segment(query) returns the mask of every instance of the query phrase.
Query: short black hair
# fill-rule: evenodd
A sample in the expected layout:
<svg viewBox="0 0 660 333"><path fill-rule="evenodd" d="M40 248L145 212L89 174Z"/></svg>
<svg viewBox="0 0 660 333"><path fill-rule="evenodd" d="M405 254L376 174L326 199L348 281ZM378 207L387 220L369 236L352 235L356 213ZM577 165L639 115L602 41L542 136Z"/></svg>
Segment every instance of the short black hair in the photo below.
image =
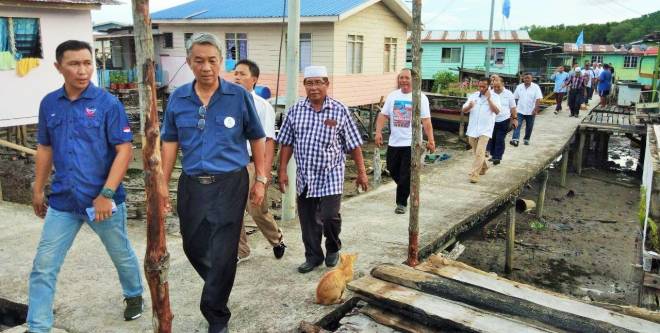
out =
<svg viewBox="0 0 660 333"><path fill-rule="evenodd" d="M250 72L251 76L252 76L258 79L260 74L260 70L257 64L254 62L248 59L240 59L236 64L234 68L235 69L236 69L238 65L246 65L248 68Z"/></svg>
<svg viewBox="0 0 660 333"><path fill-rule="evenodd" d="M531 76L533 79L533 77L532 73L528 72L526 72L523 74L523 78L525 76Z"/></svg>
<svg viewBox="0 0 660 333"><path fill-rule="evenodd" d="M608 64L604 64L603 67L605 69L609 69L610 67L610 65Z"/></svg>
<svg viewBox="0 0 660 333"><path fill-rule="evenodd" d="M94 58L94 54L92 48L90 44L84 41L74 40L68 40L63 42L57 46L56 51L56 61L60 64L66 51L75 51L87 49Z"/></svg>
<svg viewBox="0 0 660 333"><path fill-rule="evenodd" d="M487 82L488 85L490 85L491 81L492 80L488 77L481 77L479 80L479 82Z"/></svg>

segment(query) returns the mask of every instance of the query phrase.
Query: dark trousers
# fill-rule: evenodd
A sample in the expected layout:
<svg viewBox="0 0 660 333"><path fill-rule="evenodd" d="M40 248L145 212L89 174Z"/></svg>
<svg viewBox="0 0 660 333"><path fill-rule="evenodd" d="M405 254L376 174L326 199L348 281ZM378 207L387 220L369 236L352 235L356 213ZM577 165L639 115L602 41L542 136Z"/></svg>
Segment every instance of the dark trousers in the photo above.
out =
<svg viewBox="0 0 660 333"><path fill-rule="evenodd" d="M569 91L568 100L568 105L571 112L571 115L579 115L580 107L582 103L582 98L583 90L579 89L572 89Z"/></svg>
<svg viewBox="0 0 660 333"><path fill-rule="evenodd" d="M561 92L555 92L556 110L558 111L562 110L562 104L565 93Z"/></svg>
<svg viewBox="0 0 660 333"><path fill-rule="evenodd" d="M233 172L216 176L216 181L211 184L200 184L195 178L182 174L178 186L177 206L184 251L191 264L204 281L200 305L201 312L209 323L209 333L218 332L227 325L231 315L227 303L233 286L236 270L238 246L241 229L241 224L248 194L248 174L245 168Z"/></svg>
<svg viewBox="0 0 660 333"><path fill-rule="evenodd" d="M487 145L487 150L490 154L493 160L501 160L505 150L505 140L507 133L509 130L510 118L499 122L496 122L493 131L492 136Z"/></svg>
<svg viewBox="0 0 660 333"><path fill-rule="evenodd" d="M584 102L586 105L591 98L592 98L594 89L593 85L592 83L592 87L587 87L587 96L584 101Z"/></svg>
<svg viewBox="0 0 660 333"><path fill-rule="evenodd" d="M305 253L306 261L311 263L318 264L324 260L324 253L321 247L322 236L326 236L325 245L326 253L337 253L341 248L341 240L338 238L341 231L341 217L340 212L341 194L319 197L307 198L307 189L297 197L298 211L301 228L302 238L305 249Z"/></svg>
<svg viewBox="0 0 660 333"><path fill-rule="evenodd" d="M406 207L407 205L408 199L410 192L410 175L411 153L411 147L396 147L388 146L386 159L387 167L391 176L397 185L396 194L396 204Z"/></svg>

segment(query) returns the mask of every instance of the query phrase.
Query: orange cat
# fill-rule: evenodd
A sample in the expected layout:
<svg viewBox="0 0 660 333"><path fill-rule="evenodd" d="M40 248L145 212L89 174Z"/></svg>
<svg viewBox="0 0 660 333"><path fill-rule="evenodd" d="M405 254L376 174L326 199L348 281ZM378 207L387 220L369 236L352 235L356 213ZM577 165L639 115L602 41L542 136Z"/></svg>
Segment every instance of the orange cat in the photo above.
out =
<svg viewBox="0 0 660 333"><path fill-rule="evenodd" d="M325 273L321 278L318 284L316 292L316 304L328 305L342 303L343 301L342 297L348 282L352 281L353 277L353 264L357 258L357 254L346 254L342 253L340 256L341 261L338 267Z"/></svg>

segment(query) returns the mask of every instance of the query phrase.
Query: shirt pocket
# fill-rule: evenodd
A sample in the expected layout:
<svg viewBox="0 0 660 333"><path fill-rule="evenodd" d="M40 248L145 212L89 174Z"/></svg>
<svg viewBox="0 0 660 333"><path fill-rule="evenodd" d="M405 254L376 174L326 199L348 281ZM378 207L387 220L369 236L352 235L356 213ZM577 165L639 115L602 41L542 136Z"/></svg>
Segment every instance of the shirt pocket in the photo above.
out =
<svg viewBox="0 0 660 333"><path fill-rule="evenodd" d="M201 131L198 128L198 121L200 120L195 119L181 118L177 118L175 121L179 143L183 149L190 148L194 143Z"/></svg>
<svg viewBox="0 0 660 333"><path fill-rule="evenodd" d="M216 133L217 136L224 141L226 140L229 142L239 142L242 131L243 126L240 118L233 115L217 115L215 118L217 130Z"/></svg>
<svg viewBox="0 0 660 333"><path fill-rule="evenodd" d="M46 122L47 131L50 138L51 144L53 144L54 140L54 139L58 137L58 132L60 132L62 127L61 126L63 121L61 117L59 116L53 116L55 117L50 117Z"/></svg>
<svg viewBox="0 0 660 333"><path fill-rule="evenodd" d="M322 124L322 129L320 132L320 141L326 150L333 150L333 151L338 149L339 142L338 137L338 129L340 125L338 122L333 126L329 126L325 124Z"/></svg>
<svg viewBox="0 0 660 333"><path fill-rule="evenodd" d="M76 118L76 127L78 132L78 136L82 139L88 142L99 142L106 136L102 132L101 120L97 117L92 117L82 116Z"/></svg>

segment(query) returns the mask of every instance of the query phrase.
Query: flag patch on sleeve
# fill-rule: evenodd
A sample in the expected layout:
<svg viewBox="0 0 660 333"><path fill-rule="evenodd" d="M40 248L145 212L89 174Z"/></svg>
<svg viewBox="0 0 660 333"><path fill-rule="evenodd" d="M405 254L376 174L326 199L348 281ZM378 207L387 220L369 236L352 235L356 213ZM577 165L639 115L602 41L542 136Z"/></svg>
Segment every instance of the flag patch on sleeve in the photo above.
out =
<svg viewBox="0 0 660 333"><path fill-rule="evenodd" d="M127 127L124 127L122 131L125 133L130 133L131 131L130 127L126 126Z"/></svg>

